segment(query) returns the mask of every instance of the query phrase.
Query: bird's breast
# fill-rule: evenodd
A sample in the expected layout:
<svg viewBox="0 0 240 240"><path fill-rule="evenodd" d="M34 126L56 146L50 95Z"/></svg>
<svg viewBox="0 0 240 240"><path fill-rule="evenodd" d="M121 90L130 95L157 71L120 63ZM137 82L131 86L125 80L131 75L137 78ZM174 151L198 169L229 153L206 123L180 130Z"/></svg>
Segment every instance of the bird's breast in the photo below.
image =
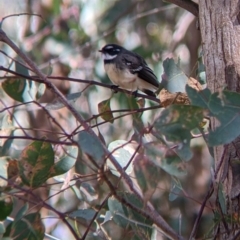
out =
<svg viewBox="0 0 240 240"><path fill-rule="evenodd" d="M117 65L109 63L111 64L105 64L105 70L109 78L113 83L114 84L122 88L127 89L134 91L138 89L137 82L137 75L133 74L127 69L120 69L116 68L116 66Z"/></svg>

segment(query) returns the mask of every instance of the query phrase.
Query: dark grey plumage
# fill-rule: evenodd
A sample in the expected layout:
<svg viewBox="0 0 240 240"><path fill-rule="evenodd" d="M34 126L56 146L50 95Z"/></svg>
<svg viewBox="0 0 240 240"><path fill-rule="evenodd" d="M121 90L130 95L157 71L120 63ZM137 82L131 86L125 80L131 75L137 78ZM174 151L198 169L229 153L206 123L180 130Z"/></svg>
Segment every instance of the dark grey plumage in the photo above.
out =
<svg viewBox="0 0 240 240"><path fill-rule="evenodd" d="M148 66L144 59L139 55L133 52L129 51L122 47L116 44L109 44L105 46L99 51L103 54L104 60L104 66L107 74L111 81L116 85L122 88L130 90L135 91L139 89L149 95L155 96L154 92L159 88L159 83L156 76L153 72Z"/></svg>

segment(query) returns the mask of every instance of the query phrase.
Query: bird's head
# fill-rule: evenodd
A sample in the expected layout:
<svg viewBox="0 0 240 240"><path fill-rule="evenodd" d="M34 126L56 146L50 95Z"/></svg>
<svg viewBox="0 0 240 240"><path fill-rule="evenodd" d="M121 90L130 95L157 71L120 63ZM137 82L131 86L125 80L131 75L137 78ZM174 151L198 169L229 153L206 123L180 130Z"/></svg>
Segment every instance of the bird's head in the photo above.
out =
<svg viewBox="0 0 240 240"><path fill-rule="evenodd" d="M125 49L120 46L116 44L109 44L105 45L101 50L98 51L102 53L104 61L105 60L111 60L117 57L119 53L123 51Z"/></svg>

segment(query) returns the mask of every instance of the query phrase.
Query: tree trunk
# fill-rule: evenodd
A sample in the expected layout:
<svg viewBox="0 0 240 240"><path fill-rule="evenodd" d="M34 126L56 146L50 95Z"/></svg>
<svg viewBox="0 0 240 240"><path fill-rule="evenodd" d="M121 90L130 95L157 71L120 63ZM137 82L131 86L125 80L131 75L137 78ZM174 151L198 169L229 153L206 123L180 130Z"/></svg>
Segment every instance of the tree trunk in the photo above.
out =
<svg viewBox="0 0 240 240"><path fill-rule="evenodd" d="M240 92L239 82L240 78L240 33L239 0L199 0L199 17L202 40L204 59L206 70L208 88L213 92L226 88L231 91L235 91ZM217 196L219 184L223 183L223 192L226 197L225 201L226 207L226 212L221 202L220 206L218 197L216 197L216 212L220 214L221 221L215 226L215 239L237 239L239 228L239 205L240 183L240 171L238 168L240 156L240 138L233 142L223 146L214 147L215 171L215 194ZM212 119L210 128L215 129L219 124L216 120Z"/></svg>

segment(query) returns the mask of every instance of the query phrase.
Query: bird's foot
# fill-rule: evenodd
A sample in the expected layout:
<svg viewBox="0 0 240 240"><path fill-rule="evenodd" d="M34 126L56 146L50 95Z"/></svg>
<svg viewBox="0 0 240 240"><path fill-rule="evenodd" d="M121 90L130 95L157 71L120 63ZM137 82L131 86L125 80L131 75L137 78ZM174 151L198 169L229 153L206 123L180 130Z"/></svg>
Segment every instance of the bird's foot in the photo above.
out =
<svg viewBox="0 0 240 240"><path fill-rule="evenodd" d="M111 85L111 91L112 89L113 93L117 93L118 91L119 86L115 85Z"/></svg>
<svg viewBox="0 0 240 240"><path fill-rule="evenodd" d="M150 90L146 89L144 89L143 92L149 96L156 97L155 93Z"/></svg>
<svg viewBox="0 0 240 240"><path fill-rule="evenodd" d="M132 92L132 94L136 99L138 91L138 90L136 90Z"/></svg>

